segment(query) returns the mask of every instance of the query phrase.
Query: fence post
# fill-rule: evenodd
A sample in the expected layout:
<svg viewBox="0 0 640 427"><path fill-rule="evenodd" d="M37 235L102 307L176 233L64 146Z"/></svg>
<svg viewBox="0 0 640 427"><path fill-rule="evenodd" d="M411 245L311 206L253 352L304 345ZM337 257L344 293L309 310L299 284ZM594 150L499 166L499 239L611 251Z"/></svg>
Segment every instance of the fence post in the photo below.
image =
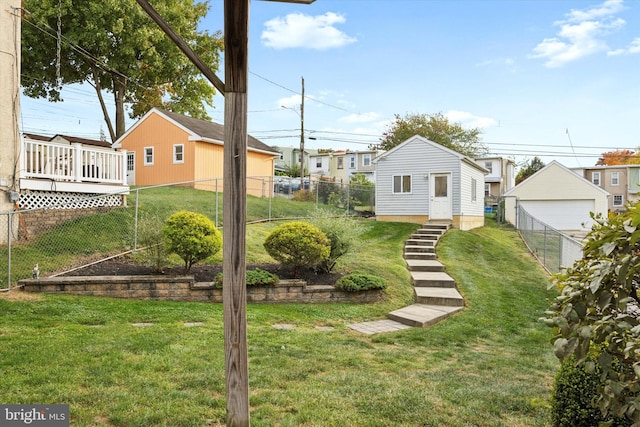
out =
<svg viewBox="0 0 640 427"><path fill-rule="evenodd" d="M11 257L11 246L12 224L13 219L12 216L12 212L8 211L7 234L7 246L8 244L7 251L8 266L7 283L7 289L11 291L11 266L12 262Z"/></svg>
<svg viewBox="0 0 640 427"><path fill-rule="evenodd" d="M219 218L218 214L219 200L218 181L218 178L216 178L215 181L215 191L216 195L215 200L215 223L217 229L219 226Z"/></svg>
<svg viewBox="0 0 640 427"><path fill-rule="evenodd" d="M139 201L139 189L136 189L135 211L134 214L134 250L137 250L137 245L138 223Z"/></svg>

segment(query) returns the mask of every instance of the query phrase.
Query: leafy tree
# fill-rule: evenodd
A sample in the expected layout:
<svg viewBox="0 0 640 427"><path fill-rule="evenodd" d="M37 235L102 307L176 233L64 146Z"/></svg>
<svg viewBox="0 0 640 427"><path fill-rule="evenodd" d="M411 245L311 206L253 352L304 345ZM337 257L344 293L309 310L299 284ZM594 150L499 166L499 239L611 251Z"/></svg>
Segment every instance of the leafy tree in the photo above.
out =
<svg viewBox="0 0 640 427"><path fill-rule="evenodd" d="M63 85L87 82L95 89L112 142L125 132L125 104L131 104L130 118L138 118L154 107L162 107L180 113L189 113L192 117L208 119L203 102L211 106L215 90L163 32L133 0L76 1L68 0L24 0L23 7L29 11L22 29L22 84L25 95L35 98L46 98L52 101L62 101L61 90ZM208 3L191 0L185 1L157 0L153 6L214 71L218 68L223 42L220 32L213 34L198 29L198 23L207 13ZM115 128L103 97L104 92L112 93L115 105ZM57 60L58 39L60 41L60 61ZM59 18L61 39L57 38Z"/></svg>
<svg viewBox="0 0 640 427"><path fill-rule="evenodd" d="M477 128L466 130L458 123L452 123L441 113L431 115L421 114L408 114L402 117L396 113L394 122L390 124L377 145L368 147L373 149L389 150L415 135L419 135L448 148L470 157L475 157L488 153L488 149L480 142L479 137L481 133Z"/></svg>
<svg viewBox="0 0 640 427"><path fill-rule="evenodd" d="M222 237L220 232L211 220L202 214L186 211L179 211L168 218L163 228L163 233L167 242L166 249L169 253L175 253L182 258L185 264L184 273L188 273L192 265L197 262L201 261L217 253L222 247Z"/></svg>
<svg viewBox="0 0 640 427"><path fill-rule="evenodd" d="M295 275L298 276L300 268L305 267L313 267L323 262L329 257L330 251L330 242L326 235L318 228L308 223L300 221L296 221L283 224L273 229L263 244L269 255L284 265L289 265L293 266Z"/></svg>
<svg viewBox="0 0 640 427"><path fill-rule="evenodd" d="M597 394L597 404L602 413L614 416L625 416L639 426L640 420L640 318L638 288L640 284L640 210L637 205L628 207L628 211L621 214L613 214L605 219L598 217L583 247L584 256L564 273L555 276L555 282L560 290L560 294L546 313L545 323L556 331L553 341L555 355L562 360L574 356L578 364L583 365L588 372L594 371L596 363L601 373ZM588 358L591 349L599 353L595 362Z"/></svg>
<svg viewBox="0 0 640 427"><path fill-rule="evenodd" d="M537 172L538 171L545 167L545 165L540 158L536 156L533 159L527 160L521 166L516 176L516 184L518 184Z"/></svg>
<svg viewBox="0 0 640 427"><path fill-rule="evenodd" d="M640 164L640 153L637 153L631 150L613 150L615 151L604 152L595 165L605 165L612 166L617 165L636 164Z"/></svg>

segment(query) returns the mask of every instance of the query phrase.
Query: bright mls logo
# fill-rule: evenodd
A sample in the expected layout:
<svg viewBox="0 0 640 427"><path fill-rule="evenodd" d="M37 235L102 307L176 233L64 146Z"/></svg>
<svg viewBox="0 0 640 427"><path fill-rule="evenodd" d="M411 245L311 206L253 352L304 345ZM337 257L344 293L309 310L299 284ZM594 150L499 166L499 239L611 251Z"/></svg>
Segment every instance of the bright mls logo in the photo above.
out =
<svg viewBox="0 0 640 427"><path fill-rule="evenodd" d="M0 405L0 426L4 427L23 426L50 427L69 427L69 405L54 404L56 405Z"/></svg>

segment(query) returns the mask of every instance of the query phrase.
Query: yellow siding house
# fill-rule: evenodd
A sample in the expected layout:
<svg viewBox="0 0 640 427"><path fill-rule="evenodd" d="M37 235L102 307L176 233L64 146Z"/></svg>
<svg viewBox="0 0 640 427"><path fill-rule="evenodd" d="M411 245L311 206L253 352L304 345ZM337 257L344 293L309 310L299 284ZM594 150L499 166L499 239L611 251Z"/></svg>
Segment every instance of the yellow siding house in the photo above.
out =
<svg viewBox="0 0 640 427"><path fill-rule="evenodd" d="M224 125L194 118L168 111L155 108L147 113L113 144L114 148L127 150L127 176L129 185L141 186L196 181L192 184L193 188L214 191L222 191L224 136ZM275 156L280 155L270 147L250 135L247 142L247 193L259 197L269 195L270 182L273 178Z"/></svg>

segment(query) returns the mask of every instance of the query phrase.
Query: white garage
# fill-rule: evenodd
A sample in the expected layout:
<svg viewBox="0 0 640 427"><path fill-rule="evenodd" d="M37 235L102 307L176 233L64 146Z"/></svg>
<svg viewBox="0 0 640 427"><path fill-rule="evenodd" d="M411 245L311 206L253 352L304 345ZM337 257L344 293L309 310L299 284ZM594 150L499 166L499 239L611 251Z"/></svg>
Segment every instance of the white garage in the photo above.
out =
<svg viewBox="0 0 640 427"><path fill-rule="evenodd" d="M505 194L505 217L507 221L515 225L517 218L516 208L520 206L536 219L558 230L569 231L590 229L593 224L590 216L591 212L607 215L607 199L610 194L554 160L542 169L513 188Z"/></svg>

